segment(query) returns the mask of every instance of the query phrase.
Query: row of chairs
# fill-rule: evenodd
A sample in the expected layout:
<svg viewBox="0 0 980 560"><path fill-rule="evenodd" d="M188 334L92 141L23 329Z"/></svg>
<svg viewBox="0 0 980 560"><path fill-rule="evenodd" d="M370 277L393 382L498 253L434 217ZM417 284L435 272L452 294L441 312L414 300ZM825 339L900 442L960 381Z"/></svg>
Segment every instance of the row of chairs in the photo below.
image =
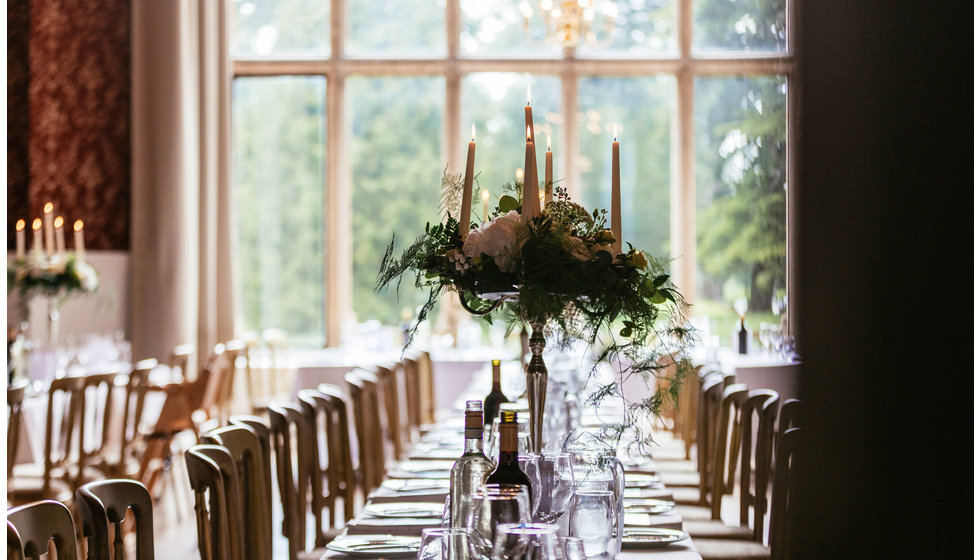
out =
<svg viewBox="0 0 980 560"><path fill-rule="evenodd" d="M75 489L86 482L107 477L135 477L138 473L137 449L141 441L139 434L146 394L150 387L149 378L151 371L158 366L157 359L139 361L129 373L116 370L80 376L71 376L53 379L48 388L43 440L43 456L31 464L15 465L22 442L20 436L23 429L25 400L28 383L24 381L10 385L7 391L8 420L7 447L7 505L17 505L44 499L52 499L67 504L72 502ZM194 348L185 346L176 348L170 357L170 368L178 373L186 370L188 357ZM114 387L123 385L121 422L115 418L119 408L114 401L121 395Z"/></svg>
<svg viewBox="0 0 980 560"><path fill-rule="evenodd" d="M801 404L796 398L782 401L777 393L768 389L750 390L730 375L688 364L687 393L681 392L681 401L685 416L674 416L674 426L685 448L685 459L690 458L690 447L697 449L696 476L691 485L671 472L664 473L665 483L673 488L679 512L699 551L706 560L736 558L783 559L791 530L785 522L793 497L793 457L799 444ZM737 492L740 523L735 528L722 522L722 500ZM766 513L769 513L769 532L764 531ZM685 401L691 393L697 398ZM768 547L762 544L768 535Z"/></svg>
<svg viewBox="0 0 980 560"><path fill-rule="evenodd" d="M52 549L59 559L79 559L76 535L80 534L87 549L86 559L124 559L125 542L123 526L129 511L134 512L131 518L135 529L135 556L137 560L154 560L152 500L146 488L140 483L125 479L113 479L87 483L78 488L75 492L80 527L76 527L75 520L69 508L59 501L45 500L13 508L7 511L7 559L14 560L49 558Z"/></svg>

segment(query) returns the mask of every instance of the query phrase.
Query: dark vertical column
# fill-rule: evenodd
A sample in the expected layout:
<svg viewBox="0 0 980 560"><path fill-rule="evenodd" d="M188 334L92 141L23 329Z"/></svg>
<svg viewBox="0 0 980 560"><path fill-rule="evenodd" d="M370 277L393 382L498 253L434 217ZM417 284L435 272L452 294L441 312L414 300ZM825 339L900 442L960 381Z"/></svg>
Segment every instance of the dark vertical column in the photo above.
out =
<svg viewBox="0 0 980 560"><path fill-rule="evenodd" d="M793 519L796 539L791 558L951 558L970 546L972 531L956 529L970 523L973 484L971 398L973 384L971 212L972 202L972 9L969 3L826 0L800 3L801 89L798 203L793 208L799 233L799 335L803 352L803 394L807 444L798 464L803 469L799 508ZM910 504L922 499L924 510Z"/></svg>

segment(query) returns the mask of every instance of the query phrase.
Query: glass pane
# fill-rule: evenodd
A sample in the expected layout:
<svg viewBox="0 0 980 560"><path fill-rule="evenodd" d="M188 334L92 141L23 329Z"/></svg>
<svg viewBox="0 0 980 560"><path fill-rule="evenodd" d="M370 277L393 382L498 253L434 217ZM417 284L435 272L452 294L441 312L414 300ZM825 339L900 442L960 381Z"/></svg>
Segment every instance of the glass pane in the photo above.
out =
<svg viewBox="0 0 980 560"><path fill-rule="evenodd" d="M593 0L595 15L587 41L583 42L578 52L584 56L605 55L664 55L676 52L677 0Z"/></svg>
<svg viewBox="0 0 980 560"><path fill-rule="evenodd" d="M360 56L379 54L389 57L431 56L445 54L446 48L445 0L375 0L371 2L349 2L346 47L349 54Z"/></svg>
<svg viewBox="0 0 980 560"><path fill-rule="evenodd" d="M349 151L352 170L352 194L353 302L358 321L378 320L387 325L398 325L403 307L413 310L424 302L426 294L416 289L411 281L404 282L398 295L392 287L387 293L375 294L374 287L381 260L394 231L396 235L396 255L422 234L426 223L439 221L440 180L444 164L441 151L444 117L445 83L444 78L350 77L346 84L352 127L352 138Z"/></svg>
<svg viewBox="0 0 980 560"><path fill-rule="evenodd" d="M483 56L504 55L522 57L536 57L559 56L561 52L560 44L547 42L545 25L540 13L534 13L528 0L460 0L461 19L460 52L464 55ZM531 19L526 19L522 11L522 4L526 4L523 9L531 11Z"/></svg>
<svg viewBox="0 0 980 560"><path fill-rule="evenodd" d="M231 0L229 14L231 28L230 39L230 50L232 57L239 56L245 57L324 56L329 55L329 0Z"/></svg>
<svg viewBox="0 0 980 560"><path fill-rule="evenodd" d="M290 335L290 344L318 346L325 343L324 316L324 237L325 128L326 80L322 77L249 77L235 79L233 87L233 125L232 180L238 243L238 287L241 306L241 323L247 331L273 327L285 329Z"/></svg>
<svg viewBox="0 0 980 560"><path fill-rule="evenodd" d="M779 323L772 310L774 295L778 304L785 292L786 258L786 80L784 76L727 78L698 78L695 83L695 129L696 147L698 291L695 313L711 318L711 334L717 335L722 346L731 346L733 327L739 319L734 307L735 300L746 298L748 303L747 328L756 333L761 322Z"/></svg>
<svg viewBox="0 0 980 560"><path fill-rule="evenodd" d="M563 179L562 171L566 155L561 146L560 79L554 76L535 76L513 73L472 73L463 79L462 117L461 124L464 129L461 138L469 139L470 125L475 123L477 131L475 167L479 189L485 188L491 192L491 209L504 191L503 184L515 182L515 170L524 166L526 129L524 108L527 102L527 87L531 86L533 115L535 123L535 138L537 150L539 182L544 182L544 166L547 136L551 135L554 167L553 182L560 185Z"/></svg>
<svg viewBox="0 0 980 560"><path fill-rule="evenodd" d="M611 193L611 148L614 124L618 129L620 147L621 203L624 250L628 248L627 242L658 257L669 256L669 231L671 164L671 122L675 99L676 83L673 77L658 76L647 78L586 78L579 81L579 112L576 116L579 123L580 148L579 165L582 183L582 198L586 209L609 209Z"/></svg>
<svg viewBox="0 0 980 560"><path fill-rule="evenodd" d="M693 49L701 52L715 50L742 51L772 51L785 52L787 48L786 23L786 0L753 0L749 1L721 0L696 0L694 6L694 26Z"/></svg>

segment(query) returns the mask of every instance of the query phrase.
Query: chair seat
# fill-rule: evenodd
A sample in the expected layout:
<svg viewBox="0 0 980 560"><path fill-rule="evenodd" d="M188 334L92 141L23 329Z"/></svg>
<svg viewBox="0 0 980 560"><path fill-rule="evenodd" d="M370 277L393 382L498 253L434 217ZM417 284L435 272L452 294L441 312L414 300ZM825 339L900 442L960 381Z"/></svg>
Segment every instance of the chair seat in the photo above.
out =
<svg viewBox="0 0 980 560"><path fill-rule="evenodd" d="M720 521L714 520L689 520L685 519L683 523L683 529L690 534L692 538L703 538L733 540L752 540L753 532L750 527L735 527L727 525Z"/></svg>
<svg viewBox="0 0 980 560"><path fill-rule="evenodd" d="M700 491L696 488L682 487L672 488L672 490L674 503L678 505L703 506L700 501Z"/></svg>
<svg viewBox="0 0 980 560"><path fill-rule="evenodd" d="M697 474L698 470L696 461L680 459L656 459L657 471L660 473L692 473Z"/></svg>
<svg viewBox="0 0 980 560"><path fill-rule="evenodd" d="M704 560L770 560L772 550L758 542L727 539L693 538L693 543Z"/></svg>
<svg viewBox="0 0 980 560"><path fill-rule="evenodd" d="M700 483L700 475L696 472L689 472L667 471L658 469L662 483L670 488L698 488ZM659 468L660 463L657 464Z"/></svg>
<svg viewBox="0 0 980 560"><path fill-rule="evenodd" d="M681 516L682 519L686 521L711 521L711 510L707 507L692 505L677 505L674 510L674 512Z"/></svg>

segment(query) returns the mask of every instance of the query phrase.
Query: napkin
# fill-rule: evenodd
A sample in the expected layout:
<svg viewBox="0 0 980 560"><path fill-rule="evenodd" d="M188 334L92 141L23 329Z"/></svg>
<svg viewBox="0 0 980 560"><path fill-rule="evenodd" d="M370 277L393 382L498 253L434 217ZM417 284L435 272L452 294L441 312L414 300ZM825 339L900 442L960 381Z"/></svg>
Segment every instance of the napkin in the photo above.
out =
<svg viewBox="0 0 980 560"><path fill-rule="evenodd" d="M350 535L373 534L388 534L402 536L421 536L423 528L436 527L441 526L441 518L357 518L348 523L346 533Z"/></svg>
<svg viewBox="0 0 980 560"><path fill-rule="evenodd" d="M682 530L682 518L677 514L672 511L660 514L632 513L625 513L624 525L628 527L650 527L671 529Z"/></svg>

